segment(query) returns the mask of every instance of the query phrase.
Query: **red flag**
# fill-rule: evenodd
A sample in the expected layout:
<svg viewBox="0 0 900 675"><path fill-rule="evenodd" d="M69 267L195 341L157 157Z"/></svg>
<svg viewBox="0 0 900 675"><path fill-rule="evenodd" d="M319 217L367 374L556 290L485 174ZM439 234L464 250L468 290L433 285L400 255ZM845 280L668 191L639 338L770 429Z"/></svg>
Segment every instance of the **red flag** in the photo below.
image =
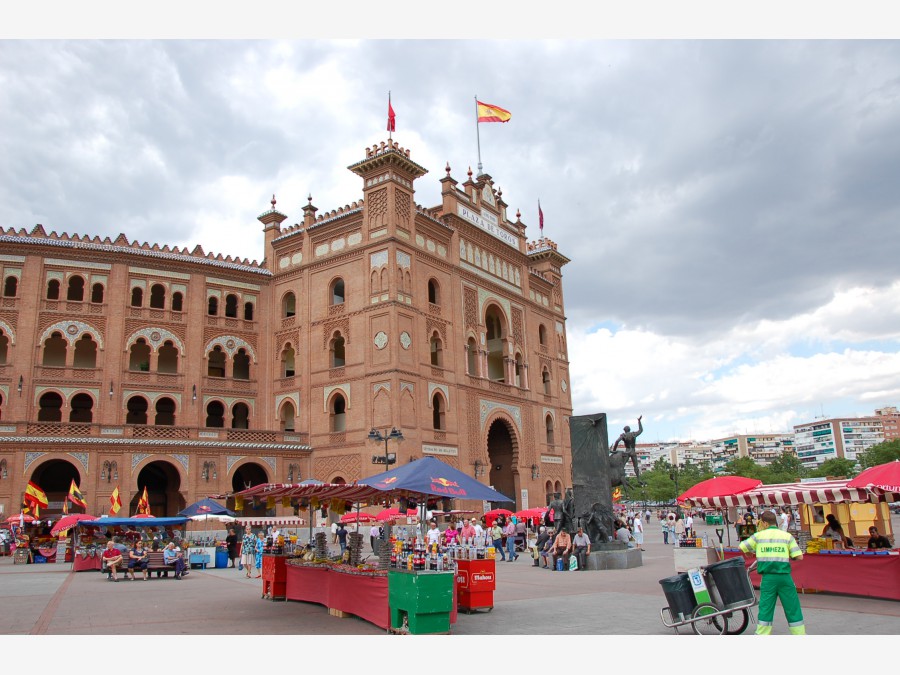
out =
<svg viewBox="0 0 900 675"><path fill-rule="evenodd" d="M491 104L481 102L476 99L477 111L477 122L481 123L486 122L498 122L503 123L508 122L511 118L510 112L498 106Z"/></svg>
<svg viewBox="0 0 900 675"><path fill-rule="evenodd" d="M139 499L137 506L137 514L151 515L149 504L148 492L145 485L142 496Z"/></svg>
<svg viewBox="0 0 900 675"><path fill-rule="evenodd" d="M391 132L395 131L395 113L392 107L391 103L390 94L389 95L389 103L388 112L387 131Z"/></svg>
<svg viewBox="0 0 900 675"><path fill-rule="evenodd" d="M540 205L540 201L539 203L539 226L541 234L542 234L544 223L544 218Z"/></svg>
<svg viewBox="0 0 900 675"><path fill-rule="evenodd" d="M122 503L119 494L119 490L117 485L114 490L109 499L111 506L109 511L109 515L113 516L117 514L122 507Z"/></svg>

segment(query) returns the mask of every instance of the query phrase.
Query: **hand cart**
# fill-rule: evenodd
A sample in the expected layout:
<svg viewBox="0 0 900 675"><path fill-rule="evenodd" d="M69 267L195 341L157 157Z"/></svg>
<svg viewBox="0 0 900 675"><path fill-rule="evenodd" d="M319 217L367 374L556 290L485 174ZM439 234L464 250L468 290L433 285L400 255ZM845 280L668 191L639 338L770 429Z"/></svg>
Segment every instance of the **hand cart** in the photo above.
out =
<svg viewBox="0 0 900 675"><path fill-rule="evenodd" d="M664 625L678 632L679 627L689 625L696 635L735 635L743 633L751 621L750 608L758 604L758 597L750 582L749 573L755 566L755 561L748 570L744 565L743 558L735 558L703 567L693 568L680 575L661 580L669 605L660 610L661 619Z"/></svg>

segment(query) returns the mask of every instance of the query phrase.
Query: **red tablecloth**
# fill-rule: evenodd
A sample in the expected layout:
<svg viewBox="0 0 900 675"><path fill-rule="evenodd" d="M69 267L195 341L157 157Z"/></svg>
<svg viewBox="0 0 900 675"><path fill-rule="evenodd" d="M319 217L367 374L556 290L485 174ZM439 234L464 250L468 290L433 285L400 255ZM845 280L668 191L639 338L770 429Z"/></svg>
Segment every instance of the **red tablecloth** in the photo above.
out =
<svg viewBox="0 0 900 675"><path fill-rule="evenodd" d="M387 630L390 624L388 601L388 580L386 576L368 576L342 573L325 568L305 567L286 565L286 600L313 602L357 616Z"/></svg>
<svg viewBox="0 0 900 675"><path fill-rule="evenodd" d="M811 590L863 596L900 601L900 555L863 555L805 554L803 560L792 562L792 576L799 590ZM760 578L754 570L750 575L751 581L755 587L759 588ZM743 554L733 551L725 551L726 560ZM752 563L752 557L744 555L747 566Z"/></svg>
<svg viewBox="0 0 900 675"><path fill-rule="evenodd" d="M84 557L77 553L74 555L73 566L73 572L88 571L101 570L101 559L100 555Z"/></svg>

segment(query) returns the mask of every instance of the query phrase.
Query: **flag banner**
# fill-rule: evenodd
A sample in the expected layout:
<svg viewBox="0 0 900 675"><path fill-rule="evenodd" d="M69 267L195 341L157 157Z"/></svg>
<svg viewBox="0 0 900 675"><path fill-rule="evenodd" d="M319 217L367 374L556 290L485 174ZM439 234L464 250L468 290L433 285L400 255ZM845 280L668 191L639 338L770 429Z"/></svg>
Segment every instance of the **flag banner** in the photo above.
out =
<svg viewBox="0 0 900 675"><path fill-rule="evenodd" d="M476 101L477 105L477 120L479 123L484 122L508 122L511 118L511 113L504 109L494 105Z"/></svg>
<svg viewBox="0 0 900 675"><path fill-rule="evenodd" d="M35 503L33 513L35 519L39 519L40 515L40 507L37 503L36 505Z"/></svg>
<svg viewBox="0 0 900 675"><path fill-rule="evenodd" d="M387 131L391 132L395 131L395 113L391 105L390 96L389 97L388 115L387 126Z"/></svg>
<svg viewBox="0 0 900 675"><path fill-rule="evenodd" d="M273 497L267 497L266 504L266 508L269 509L274 509L276 505L275 498Z"/></svg>
<svg viewBox="0 0 900 675"><path fill-rule="evenodd" d="M244 501L243 497L235 496L234 510L239 512L244 509Z"/></svg>
<svg viewBox="0 0 900 675"><path fill-rule="evenodd" d="M71 482L69 493L67 497L67 500L78 506L80 506L87 509L87 504L82 495L73 478Z"/></svg>
<svg viewBox="0 0 900 675"><path fill-rule="evenodd" d="M539 227L542 234L544 223L544 218L541 207L540 202L538 203L539 209Z"/></svg>
<svg viewBox="0 0 900 675"><path fill-rule="evenodd" d="M62 506L62 512L64 515L68 515L69 511L68 506L68 500L64 500Z"/></svg>
<svg viewBox="0 0 900 675"><path fill-rule="evenodd" d="M119 494L118 486L116 486L114 490L109 499L111 506L109 511L109 515L115 515L121 510L122 504Z"/></svg>
<svg viewBox="0 0 900 675"><path fill-rule="evenodd" d="M284 496L286 497L282 497L282 502L281 500L282 507L292 507L291 498L288 496Z"/></svg>
<svg viewBox="0 0 900 675"><path fill-rule="evenodd" d="M29 501L29 503L46 508L48 505L47 495L35 484L30 481L27 484L25 491L25 500Z"/></svg>
<svg viewBox="0 0 900 675"><path fill-rule="evenodd" d="M143 494L139 499L137 506L137 513L145 515L151 515L149 504L149 500L146 485L143 490Z"/></svg>

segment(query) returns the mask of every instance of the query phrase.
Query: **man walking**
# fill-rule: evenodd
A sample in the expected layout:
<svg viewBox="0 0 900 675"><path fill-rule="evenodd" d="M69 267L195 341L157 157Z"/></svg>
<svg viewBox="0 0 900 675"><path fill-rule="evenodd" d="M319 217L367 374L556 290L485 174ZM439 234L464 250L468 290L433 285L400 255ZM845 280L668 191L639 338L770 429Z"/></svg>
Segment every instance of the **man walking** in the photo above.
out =
<svg viewBox="0 0 900 675"><path fill-rule="evenodd" d="M644 551L643 547L644 535L644 528L642 519L639 512L633 519L632 530L632 534L636 543L638 548L642 551Z"/></svg>
<svg viewBox="0 0 900 675"><path fill-rule="evenodd" d="M516 525L510 517L505 527L503 533L506 537L506 543L508 559L509 562L513 562L519 557L515 549L517 532Z"/></svg>
<svg viewBox="0 0 900 675"><path fill-rule="evenodd" d="M790 560L802 560L803 554L793 536L777 527L777 517L773 511L767 510L761 515L760 522L764 527L740 543L740 551L755 554L757 562L757 571L761 577L757 635L771 635L776 600L780 600L791 634L798 635L806 634L802 612L795 584L791 576Z"/></svg>

